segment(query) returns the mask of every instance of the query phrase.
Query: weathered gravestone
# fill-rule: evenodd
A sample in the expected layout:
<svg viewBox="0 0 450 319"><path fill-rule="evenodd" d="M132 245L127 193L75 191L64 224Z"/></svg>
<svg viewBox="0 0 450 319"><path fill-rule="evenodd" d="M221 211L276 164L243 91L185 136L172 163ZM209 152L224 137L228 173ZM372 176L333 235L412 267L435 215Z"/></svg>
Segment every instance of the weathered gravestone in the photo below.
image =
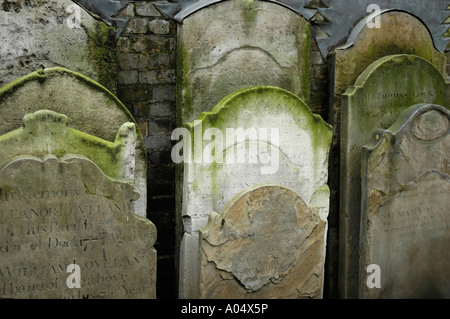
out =
<svg viewBox="0 0 450 319"><path fill-rule="evenodd" d="M408 108L388 130L376 130L370 142L363 149L362 175L363 179L362 187L361 246L360 275L360 298L450 298L450 196L450 161L450 112L446 107L430 104L419 104ZM367 284L367 280L372 283L365 268L371 264L379 265L379 288L370 288Z"/></svg>
<svg viewBox="0 0 450 319"><path fill-rule="evenodd" d="M51 68L37 71L14 81L0 89L0 135L22 127L22 119L25 114L32 113L39 110L46 109L67 115L73 128L109 141L114 140L118 129L123 123L128 122L136 123L134 119L123 104L110 92L98 83L78 73L62 68ZM135 212L139 215L145 217L147 208L147 160L145 144L139 129L137 133L133 156L124 171L118 177L129 180L133 180L134 186L140 194L139 199L132 203Z"/></svg>
<svg viewBox="0 0 450 319"><path fill-rule="evenodd" d="M0 298L155 298L156 264L156 252L153 246L156 239L156 228L150 221L135 214L131 203L139 197L132 181L121 178L121 167L128 166L136 140L136 129L134 123L124 123L113 143L68 127L68 117L45 109L25 116L23 120L23 127L0 136Z"/></svg>
<svg viewBox="0 0 450 319"><path fill-rule="evenodd" d="M200 231L201 266L200 271L200 298L218 298L222 299L245 298L322 298L322 292L325 255L326 219L321 218L316 207L308 207L300 196L287 188L277 185L259 185L243 191L225 207L221 214L212 213L208 225Z"/></svg>
<svg viewBox="0 0 450 319"><path fill-rule="evenodd" d="M224 97L239 89L254 85L269 85L283 88L296 94L308 103L309 97L311 32L309 22L297 13L279 4L266 1L233 0L214 3L186 17L178 28L178 78L180 82L178 89L178 119L181 126L196 119L203 111L209 111Z"/></svg>
<svg viewBox="0 0 450 319"><path fill-rule="evenodd" d="M394 55L380 59L368 67L356 81L354 86L350 86L342 98L340 141L341 156L340 175L340 256L341 288L344 294L356 297L357 291L357 281L359 262L359 235L361 192L361 170L360 165L361 147L368 142L374 130L381 127L385 129L395 122L401 112L411 105L419 103L433 103L441 105L450 105L448 93L448 86L441 74L433 65L424 59L413 55Z"/></svg>
<svg viewBox="0 0 450 319"><path fill-rule="evenodd" d="M280 88L262 86L242 89L226 97L210 112L204 112L197 121L188 124L189 132L183 139L184 173L183 180L177 181L183 188L182 213L178 222L182 224L184 231L180 255L180 297L197 297L199 264L198 231L206 225L210 212L220 212L231 199L244 189L260 183L276 183L289 188L301 197L307 205L313 205L319 208L321 218L325 220L328 214L329 194L327 183L327 172L328 154L332 128L318 116L313 114L305 103L294 94ZM175 154L180 150L175 147Z"/></svg>
<svg viewBox="0 0 450 319"><path fill-rule="evenodd" d="M339 188L340 144L341 98L350 85L353 85L364 70L377 60L388 55L401 54L413 54L424 58L436 67L445 76L446 56L437 50L434 44L433 39L428 28L421 19L410 13L398 10L383 11L377 15L371 15L372 19L365 17L358 23L354 27L348 38L347 43L335 49L328 57L331 90L329 107L329 123L333 126L334 134L337 138L333 139L330 152L330 180L331 198L329 223L331 240L332 243L334 235L339 231ZM334 272L338 262L337 247L329 246L330 267L328 271L332 277L339 277ZM351 295L346 283L354 282L353 278L340 283L340 296L357 298L356 285L351 290ZM346 274L340 273L339 278L348 278ZM376 20L378 25L374 27Z"/></svg>
<svg viewBox="0 0 450 319"><path fill-rule="evenodd" d="M413 54L425 59L435 66L442 74L445 74L446 59L445 54L438 51L435 47L430 33L426 25L414 15L401 11L389 11L381 14L377 17L379 20L379 27L370 27L375 21L365 18L358 24L354 28L348 39L346 44L335 49L330 55L329 59L333 89L332 101L330 110L332 123L338 127L341 102L341 95L347 90L348 86L353 85L362 72L370 65L379 59L389 55L400 54Z"/></svg>
<svg viewBox="0 0 450 319"><path fill-rule="evenodd" d="M0 10L0 35L2 42L0 49L0 87L32 72L40 69L61 66L81 73L95 80L114 92L116 88L115 36L115 29L96 19L72 0L14 0L12 1L3 1Z"/></svg>

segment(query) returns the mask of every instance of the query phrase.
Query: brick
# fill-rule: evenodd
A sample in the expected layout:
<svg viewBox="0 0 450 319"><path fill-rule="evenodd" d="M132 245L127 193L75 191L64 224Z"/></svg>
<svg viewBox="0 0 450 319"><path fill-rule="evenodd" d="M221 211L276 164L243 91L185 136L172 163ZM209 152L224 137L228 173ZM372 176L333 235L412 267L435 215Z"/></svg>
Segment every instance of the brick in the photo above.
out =
<svg viewBox="0 0 450 319"><path fill-rule="evenodd" d="M117 42L117 52L122 53L128 53L130 50L130 39L127 37L119 37L118 41Z"/></svg>
<svg viewBox="0 0 450 319"><path fill-rule="evenodd" d="M127 33L136 34L142 34L147 32L147 19L143 18L134 18L129 21L125 29L126 34Z"/></svg>
<svg viewBox="0 0 450 319"><path fill-rule="evenodd" d="M164 133L160 133L150 134L149 136L145 136L144 138L147 150L148 149L156 149L165 148L167 149L172 148L171 133Z"/></svg>
<svg viewBox="0 0 450 319"><path fill-rule="evenodd" d="M174 181L175 177L175 166L176 165L173 164L169 165L159 165L152 167L151 166L148 170L148 174L149 174L151 179L149 180L158 181Z"/></svg>
<svg viewBox="0 0 450 319"><path fill-rule="evenodd" d="M176 107L175 103L171 102L167 102L166 101L162 102L158 102L150 104L149 113L148 115L151 117L157 117L176 116Z"/></svg>
<svg viewBox="0 0 450 319"><path fill-rule="evenodd" d="M157 86L153 88L153 100L175 101L175 86Z"/></svg>
<svg viewBox="0 0 450 319"><path fill-rule="evenodd" d="M118 83L121 84L133 84L138 83L138 71L134 70L129 70L131 71L122 71L118 72Z"/></svg>
<svg viewBox="0 0 450 319"><path fill-rule="evenodd" d="M162 132L171 133L172 131L175 127L175 119L173 118L157 118L155 119L150 119L148 128L150 133L157 133Z"/></svg>
<svg viewBox="0 0 450 319"><path fill-rule="evenodd" d="M151 3L147 2L138 2L140 3L135 3L136 9L136 15L140 16L153 17L159 17L162 15L161 14Z"/></svg>
<svg viewBox="0 0 450 319"><path fill-rule="evenodd" d="M146 101L150 100L152 95L152 91L151 87L141 86L134 86L130 87L118 87L118 97L121 101L125 103L130 102Z"/></svg>
<svg viewBox="0 0 450 319"><path fill-rule="evenodd" d="M159 196L154 198L150 198L149 203L149 207L150 207L152 211L166 211L172 209L174 209L175 205L175 198L173 197L165 197L167 196L162 197Z"/></svg>
<svg viewBox="0 0 450 319"><path fill-rule="evenodd" d="M117 59L119 67L122 70L129 70L136 69L139 61L139 57L137 54L125 53L118 53L117 55Z"/></svg>
<svg viewBox="0 0 450 319"><path fill-rule="evenodd" d="M170 150L158 151L154 151L149 154L149 160L150 164L155 165L159 165L172 164L173 162L171 155L171 148Z"/></svg>
<svg viewBox="0 0 450 319"><path fill-rule="evenodd" d="M133 3L129 3L126 7L119 12L118 16L124 16L131 17L135 15L134 11L134 7L135 8Z"/></svg>
<svg viewBox="0 0 450 319"><path fill-rule="evenodd" d="M150 68L157 69L166 67L167 68L171 66L171 55L167 53L158 53L154 54L151 54L146 57L148 63L148 67Z"/></svg>
<svg viewBox="0 0 450 319"><path fill-rule="evenodd" d="M162 84L171 83L169 84L175 83L176 76L175 74L175 70L168 69L165 69L161 70L153 70L139 73L139 82L145 84Z"/></svg>
<svg viewBox="0 0 450 319"><path fill-rule="evenodd" d="M145 101L139 101L141 102L136 102L133 106L133 114L135 118L147 118L149 111L150 105L149 107L149 102ZM148 122L147 124L147 129L148 127Z"/></svg>
<svg viewBox="0 0 450 319"><path fill-rule="evenodd" d="M166 35L170 33L170 22L165 20L157 19L158 20L153 20L148 23L150 31L155 34L162 35Z"/></svg>

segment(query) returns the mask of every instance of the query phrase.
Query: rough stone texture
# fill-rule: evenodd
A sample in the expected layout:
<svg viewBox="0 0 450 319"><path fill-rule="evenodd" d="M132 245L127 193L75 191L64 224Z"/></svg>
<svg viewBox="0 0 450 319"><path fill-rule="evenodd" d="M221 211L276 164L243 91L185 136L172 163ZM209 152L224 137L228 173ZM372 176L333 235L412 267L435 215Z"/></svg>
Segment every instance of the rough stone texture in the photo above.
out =
<svg viewBox="0 0 450 319"><path fill-rule="evenodd" d="M435 49L432 38L427 27L417 18L404 12L385 12L380 17L380 28L370 28L366 26L357 36L354 42L350 47L342 46L335 49L328 57L329 84L330 88L329 98L328 121L334 127L334 137L330 152L330 178L331 200L329 224L331 234L337 233L339 229L339 183L340 133L341 99L343 93L347 90L348 86L353 85L362 72L371 64L384 56L396 54L413 54L424 58L432 63L442 74L445 66L445 56ZM329 266L336 267L338 260L337 250L330 247L329 254L332 261ZM350 296L341 290L340 297ZM338 276L334 276L336 282Z"/></svg>
<svg viewBox="0 0 450 319"><path fill-rule="evenodd" d="M449 129L450 111L441 105L419 104L408 108L388 130L376 130L371 141L363 148L362 183L361 249L360 280L360 298L450 298L450 253L449 249L450 235L449 193L450 189L449 175L450 141ZM367 275L364 269L370 264L379 264L381 272L381 288L369 289L365 283Z"/></svg>
<svg viewBox="0 0 450 319"><path fill-rule="evenodd" d="M260 183L276 183L289 188L301 197L308 206L313 202L318 207L321 217L326 220L329 202L327 181L328 177L328 153L331 140L331 127L317 115L313 115L307 105L296 95L280 88L262 86L246 88L233 93L224 99L210 112L202 113L198 121L188 124L193 148L186 148L182 151L192 155L192 161L184 164L184 175L176 182L182 192L181 212L178 222L184 231L180 256L180 298L197 298L198 254L198 231L206 225L209 214L213 211L220 212L231 199L244 189ZM201 158L197 163L197 154L211 154L210 142L200 140L211 130L222 132L223 136L213 137L223 143L217 146L215 152L222 155L223 163L216 161L208 163ZM229 128L242 129L241 140L226 136ZM245 149L245 153L240 163L237 158L241 149ZM278 129L279 137L277 141L271 130ZM266 137L261 132L262 128L266 130Z"/></svg>
<svg viewBox="0 0 450 319"><path fill-rule="evenodd" d="M244 298L322 298L323 268L325 256L325 243L326 219L322 220L319 216L317 208L307 206L300 196L288 189L277 185L262 185L244 191L226 206L221 215L212 212L208 225L200 231L200 244L202 263L200 270L200 297L225 299Z"/></svg>
<svg viewBox="0 0 450 319"><path fill-rule="evenodd" d="M105 86L114 93L116 89L116 73L114 29L101 22L94 19L90 14L70 0L1 0L0 5L0 33L2 40L2 44L0 48L0 86L7 84L18 78L40 69L61 66L83 74L91 78ZM75 22L75 6L79 11L80 15L79 26L72 28L70 22Z"/></svg>
<svg viewBox="0 0 450 319"><path fill-rule="evenodd" d="M367 68L356 81L354 86L350 86L342 97L342 104L340 138L341 155L340 162L340 253L341 294L348 297L357 297L357 282L359 259L359 233L361 194L361 170L360 165L361 147L368 142L374 130L381 127L385 129L394 123L403 110L414 104L421 103L434 103L442 105L450 105L448 93L448 86L445 82L441 72L426 60L414 55L393 55L378 60Z"/></svg>
<svg viewBox="0 0 450 319"><path fill-rule="evenodd" d="M281 87L298 95L308 103L310 88L310 67L311 33L309 23L299 15L284 7L269 2L257 1L233 0L214 4L196 12L184 20L178 29L178 77L180 84L178 91L179 99L177 103L180 124L195 120L204 111L210 111L222 98L241 88L254 85L267 85Z"/></svg>
<svg viewBox="0 0 450 319"><path fill-rule="evenodd" d="M130 184L110 179L91 160L74 155L59 159L52 155L46 155L42 160L35 157L24 156L9 163L0 170L0 298L34 299L71 298L77 299L92 298L155 298L156 264L156 251L152 248L156 238L156 228L150 221L134 214L130 204L139 196ZM80 267L80 288L69 288L67 281L72 273L66 267L73 263Z"/></svg>
<svg viewBox="0 0 450 319"><path fill-rule="evenodd" d="M67 115L70 120L70 126L75 129L108 141L114 141L118 130L125 122L135 123L133 117L116 97L99 84L77 73L61 68L52 68L34 72L5 86L0 89L0 135L22 127L22 119L26 114L45 109ZM135 211L142 216L146 216L147 202L146 188L147 164L145 145L139 130L137 130L137 136L134 159L134 184L141 196L133 205L137 205Z"/></svg>

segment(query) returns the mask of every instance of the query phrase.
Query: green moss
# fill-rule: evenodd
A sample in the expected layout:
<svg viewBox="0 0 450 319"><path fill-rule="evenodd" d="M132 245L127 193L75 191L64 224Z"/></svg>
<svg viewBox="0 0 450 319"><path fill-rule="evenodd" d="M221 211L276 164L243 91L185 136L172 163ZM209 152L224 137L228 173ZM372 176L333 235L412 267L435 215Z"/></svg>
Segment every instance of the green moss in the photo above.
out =
<svg viewBox="0 0 450 319"><path fill-rule="evenodd" d="M179 126L184 126L186 119L185 114L191 114L193 101L192 102L191 89L188 75L190 70L189 71L188 55L186 50L184 46L180 45L178 50L177 61L177 93L177 117Z"/></svg>
<svg viewBox="0 0 450 319"><path fill-rule="evenodd" d="M247 28L245 31L246 32L250 31L248 29L253 27L255 25L257 14L257 5L255 1L256 0L234 0L236 1L238 6L241 8L241 12Z"/></svg>
<svg viewBox="0 0 450 319"><path fill-rule="evenodd" d="M306 37L304 42L306 45L299 44L299 37L302 35L297 35L296 40L296 47L302 48L298 61L302 63L301 74L302 78L301 80L303 84L311 83L311 52L312 48L311 41L312 41L310 24L306 24L306 29L303 33ZM311 90L309 85L304 85L301 88L301 96L308 105L310 102L310 90Z"/></svg>
<svg viewBox="0 0 450 319"><path fill-rule="evenodd" d="M0 167L2 167L13 158L24 154L28 154L39 157L42 157L48 154L52 154L60 158L70 154L75 154L84 156L88 158L98 165L107 175L113 178L120 178L124 143L123 139L119 135L113 143L88 134L73 129L67 126L68 121L67 116L48 110L42 110L34 113L25 115L23 120L24 124L22 128L17 129L0 137L0 147L2 154L0 163Z"/></svg>
<svg viewBox="0 0 450 319"><path fill-rule="evenodd" d="M11 95L16 93L21 88L25 85L31 82L36 81L40 83L44 83L48 79L55 77L64 76L72 77L96 91L100 92L105 95L125 114L128 119L128 121L134 123L138 127L138 125L134 118L122 102L112 93L102 85L86 76L76 72L60 67L53 67L55 68L44 69L33 72L10 83L0 88L0 105ZM138 128L137 133L137 138L142 141L138 144L141 149L142 154L146 154L145 144L143 140L142 132ZM147 161L146 157L143 155L143 160Z"/></svg>
<svg viewBox="0 0 450 319"><path fill-rule="evenodd" d="M98 81L111 91L116 93L116 78L117 64L116 53L115 32L114 28L108 26L102 22L97 22L95 25L95 30L93 31L87 28L85 30L90 39L90 58L94 61L97 68L98 77Z"/></svg>

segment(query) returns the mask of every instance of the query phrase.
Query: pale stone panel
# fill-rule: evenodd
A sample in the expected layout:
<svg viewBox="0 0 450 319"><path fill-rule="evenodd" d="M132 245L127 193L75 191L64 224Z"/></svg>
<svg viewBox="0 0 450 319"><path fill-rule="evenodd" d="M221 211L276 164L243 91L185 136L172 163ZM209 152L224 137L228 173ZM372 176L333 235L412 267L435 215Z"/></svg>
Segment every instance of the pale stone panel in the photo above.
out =
<svg viewBox="0 0 450 319"><path fill-rule="evenodd" d="M178 108L180 124L195 120L204 111L209 111L224 97L239 89L254 85L267 85L281 87L296 94L308 103L309 99L311 32L309 22L295 12L275 3L260 1L233 0L218 3L208 6L184 19L178 30L178 78L180 82Z"/></svg>
<svg viewBox="0 0 450 319"><path fill-rule="evenodd" d="M200 231L200 244L202 264L200 270L200 298L240 299L245 298L287 298L291 299L302 298L321 298L322 294L325 251L326 220L321 219L316 207L308 207L302 198L287 188L277 185L267 185L263 184L243 191L225 207L221 214L211 213L208 225Z"/></svg>
<svg viewBox="0 0 450 319"><path fill-rule="evenodd" d="M244 189L263 183L277 183L294 191L309 205L313 202L320 210L320 216L326 221L329 203L328 176L328 152L331 139L331 127L318 116L313 114L304 102L295 95L283 89L272 87L252 87L237 91L221 101L212 111L203 113L198 120L188 124L191 140L184 152L192 156L191 161L184 164L182 213L181 220L185 234L182 241L182 251L198 252L198 231L206 225L210 212L221 212L225 205ZM192 255L180 257L187 263L180 262L180 297L189 298L198 296L198 257ZM207 162L204 154L211 154L211 145L215 145L216 161ZM208 132L216 132L215 137L204 138ZM245 149L245 155L238 162L238 154ZM234 129L234 135L227 135L227 129ZM243 140L237 140L237 133ZM217 158L221 158L223 162L218 162Z"/></svg>

